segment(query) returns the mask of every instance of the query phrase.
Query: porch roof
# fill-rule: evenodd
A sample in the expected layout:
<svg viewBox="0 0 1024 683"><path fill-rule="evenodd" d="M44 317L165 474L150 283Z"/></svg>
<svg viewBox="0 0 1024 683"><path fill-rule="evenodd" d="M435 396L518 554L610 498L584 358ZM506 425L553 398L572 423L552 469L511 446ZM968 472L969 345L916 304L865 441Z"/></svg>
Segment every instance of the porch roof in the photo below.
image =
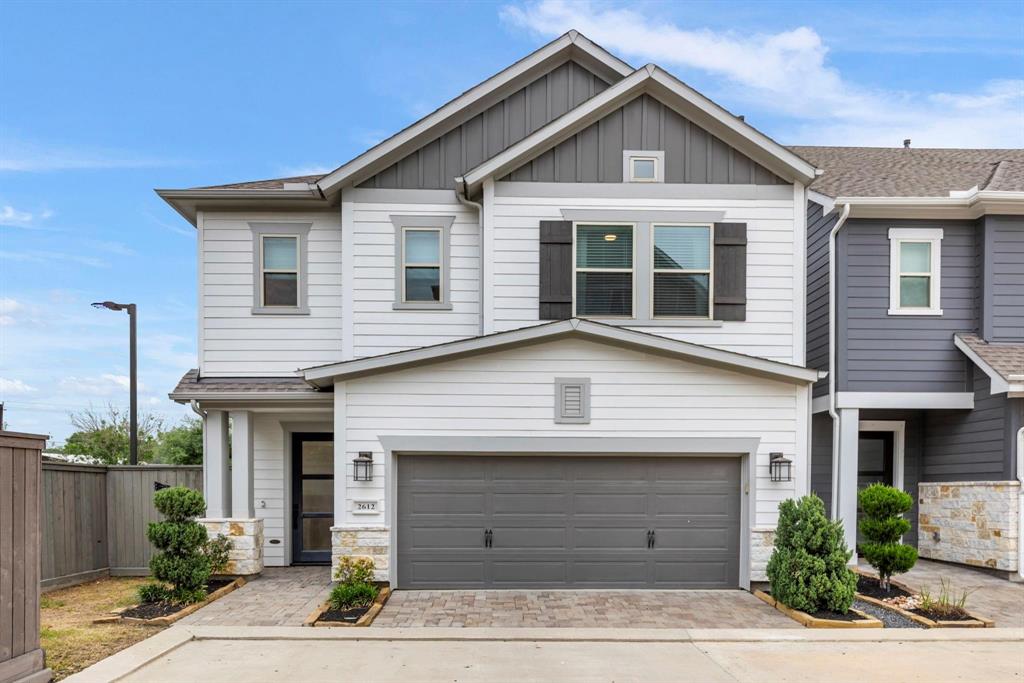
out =
<svg viewBox="0 0 1024 683"><path fill-rule="evenodd" d="M191 369L183 376L169 396L172 400L183 403L192 400L212 399L257 398L301 398L319 395L321 391L300 377L200 377L199 369Z"/></svg>
<svg viewBox="0 0 1024 683"><path fill-rule="evenodd" d="M1007 392L1011 395L1024 395L1024 343L998 343L988 342L978 335L971 333L956 333L954 343L961 351L984 372L991 378L991 393L1000 393Z"/></svg>

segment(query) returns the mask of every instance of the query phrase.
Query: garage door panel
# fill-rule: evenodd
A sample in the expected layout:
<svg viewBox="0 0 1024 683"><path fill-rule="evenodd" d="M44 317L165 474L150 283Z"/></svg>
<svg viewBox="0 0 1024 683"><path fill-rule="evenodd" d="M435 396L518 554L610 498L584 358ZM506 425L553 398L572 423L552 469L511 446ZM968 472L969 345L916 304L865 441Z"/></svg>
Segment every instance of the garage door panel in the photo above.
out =
<svg viewBox="0 0 1024 683"><path fill-rule="evenodd" d="M451 491L446 493L417 493L410 496L406 502L406 510L413 515L448 514L470 514L482 512L484 508L485 495L481 493L468 493Z"/></svg>
<svg viewBox="0 0 1024 683"><path fill-rule="evenodd" d="M647 533L648 529L646 525L638 525L626 527L617 527L609 525L603 526L575 526L572 535L572 547L578 550L619 550L630 551L646 549L647 545Z"/></svg>
<svg viewBox="0 0 1024 683"><path fill-rule="evenodd" d="M648 508L648 494L644 493L625 494L621 493L578 493L573 494L573 510L577 516L594 515L625 515L646 516Z"/></svg>
<svg viewBox="0 0 1024 683"><path fill-rule="evenodd" d="M483 459L463 458L456 456L432 456L428 458L415 458L404 461L405 470L402 475L408 480L421 483L440 482L447 484L453 481L476 481L481 482L486 479L487 465Z"/></svg>
<svg viewBox="0 0 1024 683"><path fill-rule="evenodd" d="M727 553L735 544L737 535L730 529L724 529L718 526L703 528L690 527L684 528L655 528L655 548L659 550L715 550Z"/></svg>
<svg viewBox="0 0 1024 683"><path fill-rule="evenodd" d="M644 483L648 481L648 474L643 462L638 460L626 460L615 458L600 458L590 459L585 458L572 461L572 480L578 484L607 483L614 485L627 485L631 483Z"/></svg>
<svg viewBox="0 0 1024 683"><path fill-rule="evenodd" d="M408 573L410 584L425 588L485 587L489 584L485 579L485 562L481 560L477 561L463 559L459 561L422 559L411 562L402 569Z"/></svg>
<svg viewBox="0 0 1024 683"><path fill-rule="evenodd" d="M494 515L515 514L555 514L565 516L571 496L564 492L536 493L495 492L491 498L493 502L493 511Z"/></svg>
<svg viewBox="0 0 1024 683"><path fill-rule="evenodd" d="M567 531L564 525L553 527L545 527L538 525L534 525L518 527L505 525L491 527L494 541L492 547L496 549L527 549L531 551L547 549L561 549L565 547L567 539Z"/></svg>
<svg viewBox="0 0 1024 683"><path fill-rule="evenodd" d="M727 518L733 516L738 501L732 499L738 498L738 491L723 491L717 492L658 494L653 494L653 507L652 512L657 515L710 516Z"/></svg>
<svg viewBox="0 0 1024 683"><path fill-rule="evenodd" d="M729 582L733 569L730 562L722 560L712 560L702 561L689 560L672 562L662 561L654 561L654 582L660 586L667 587L683 584L687 587L700 588L714 588L719 587Z"/></svg>
<svg viewBox="0 0 1024 683"><path fill-rule="evenodd" d="M400 541L402 550L415 550L436 551L442 549L474 549L483 547L483 531L478 523L471 526L427 526L421 525L409 526L404 538Z"/></svg>
<svg viewBox="0 0 1024 683"><path fill-rule="evenodd" d="M553 587L564 585L568 580L568 562L563 559L558 560L533 560L529 561L511 560L496 560L492 562L493 587L502 587L506 588L532 586L547 584Z"/></svg>
<svg viewBox="0 0 1024 683"><path fill-rule="evenodd" d="M621 584L642 584L647 582L647 560L614 560L604 559L593 561L585 559L576 559L572 564L574 583L583 586L590 584L595 586Z"/></svg>

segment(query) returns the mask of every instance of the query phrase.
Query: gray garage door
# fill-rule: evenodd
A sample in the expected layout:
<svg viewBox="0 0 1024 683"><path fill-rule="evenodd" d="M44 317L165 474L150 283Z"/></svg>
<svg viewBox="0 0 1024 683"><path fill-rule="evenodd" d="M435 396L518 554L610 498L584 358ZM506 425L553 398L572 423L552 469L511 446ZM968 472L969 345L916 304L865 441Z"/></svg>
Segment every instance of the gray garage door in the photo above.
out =
<svg viewBox="0 0 1024 683"><path fill-rule="evenodd" d="M740 467L738 458L630 458L531 456L429 456L401 456L398 460L398 583L401 588L599 588L735 588L738 584L740 509Z"/></svg>

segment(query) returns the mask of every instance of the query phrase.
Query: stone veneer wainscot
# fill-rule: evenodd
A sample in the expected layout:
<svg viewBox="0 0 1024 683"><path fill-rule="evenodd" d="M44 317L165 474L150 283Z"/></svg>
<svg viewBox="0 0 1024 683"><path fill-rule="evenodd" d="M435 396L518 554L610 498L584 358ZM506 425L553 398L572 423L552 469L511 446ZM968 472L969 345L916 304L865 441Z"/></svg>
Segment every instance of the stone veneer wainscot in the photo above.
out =
<svg viewBox="0 0 1024 683"><path fill-rule="evenodd" d="M208 518L198 520L206 529L211 539L221 533L232 541L232 548L229 553L229 564L224 574L245 576L260 574L263 569L264 523L263 519L219 519Z"/></svg>
<svg viewBox="0 0 1024 683"><path fill-rule="evenodd" d="M337 567L339 558L343 556L359 556L368 557L373 560L375 569L374 578L378 581L389 581L389 531L387 527L379 526L357 526L331 527L332 541L332 570Z"/></svg>
<svg viewBox="0 0 1024 683"><path fill-rule="evenodd" d="M978 481L968 482L919 483L919 553L921 557L1007 571L1016 571L1018 567L1018 512L1020 483L1015 481Z"/></svg>

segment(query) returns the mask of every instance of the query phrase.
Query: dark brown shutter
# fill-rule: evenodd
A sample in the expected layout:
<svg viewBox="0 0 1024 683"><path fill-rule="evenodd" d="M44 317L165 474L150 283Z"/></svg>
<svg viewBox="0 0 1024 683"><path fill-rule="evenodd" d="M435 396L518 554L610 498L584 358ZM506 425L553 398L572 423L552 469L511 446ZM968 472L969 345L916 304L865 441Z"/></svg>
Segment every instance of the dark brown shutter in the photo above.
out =
<svg viewBox="0 0 1024 683"><path fill-rule="evenodd" d="M747 250L746 223L715 223L714 231L714 319L725 321L742 321L746 319L746 260Z"/></svg>
<svg viewBox="0 0 1024 683"><path fill-rule="evenodd" d="M572 221L540 221L539 269L539 319L544 320L560 320L572 318Z"/></svg>

